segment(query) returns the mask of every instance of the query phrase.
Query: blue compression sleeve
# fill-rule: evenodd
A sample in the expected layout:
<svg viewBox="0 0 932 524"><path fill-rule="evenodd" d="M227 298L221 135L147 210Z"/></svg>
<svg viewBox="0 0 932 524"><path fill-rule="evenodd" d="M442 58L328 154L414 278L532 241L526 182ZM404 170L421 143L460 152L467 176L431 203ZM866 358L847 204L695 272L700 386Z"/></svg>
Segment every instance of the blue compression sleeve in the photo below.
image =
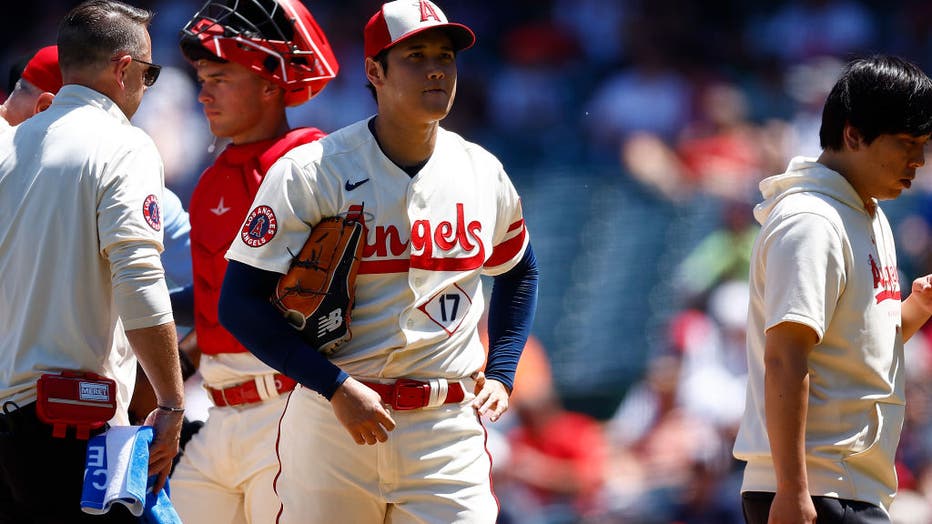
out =
<svg viewBox="0 0 932 524"><path fill-rule="evenodd" d="M194 326L194 301L193 284L189 284L182 288L177 288L170 291L170 297L175 323L179 325L190 326Z"/></svg>
<svg viewBox="0 0 932 524"><path fill-rule="evenodd" d="M486 377L500 381L511 390L519 359L530 333L536 309L538 281L539 274L536 259L529 243L521 261L507 273L494 277L493 286L490 302L488 325L489 341L489 354L485 372Z"/></svg>
<svg viewBox="0 0 932 524"><path fill-rule="evenodd" d="M219 317L221 324L258 358L273 368L330 399L338 387L348 378L347 374L306 343L299 334L270 302L268 298L272 293L281 275L230 260L224 279L219 304Z"/></svg>
<svg viewBox="0 0 932 524"><path fill-rule="evenodd" d="M193 279L190 244L190 226L189 215L184 209L179 197L167 188L164 188L163 195L162 217L163 225L163 244L164 248L161 258L169 289L191 285Z"/></svg>

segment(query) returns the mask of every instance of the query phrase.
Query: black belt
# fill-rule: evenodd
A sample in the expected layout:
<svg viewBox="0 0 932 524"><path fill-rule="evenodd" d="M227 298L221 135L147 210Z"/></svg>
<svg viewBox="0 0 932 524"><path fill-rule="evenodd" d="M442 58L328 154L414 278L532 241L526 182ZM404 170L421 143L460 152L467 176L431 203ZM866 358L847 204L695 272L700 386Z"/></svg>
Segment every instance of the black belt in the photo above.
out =
<svg viewBox="0 0 932 524"><path fill-rule="evenodd" d="M0 408L0 434L27 435L46 437L52 437L53 426L39 421L36 411L36 401L20 407L15 402L7 401ZM90 432L90 436L95 436L104 432L109 428L109 423L104 426ZM75 437L73 429L69 429L67 438L71 439Z"/></svg>

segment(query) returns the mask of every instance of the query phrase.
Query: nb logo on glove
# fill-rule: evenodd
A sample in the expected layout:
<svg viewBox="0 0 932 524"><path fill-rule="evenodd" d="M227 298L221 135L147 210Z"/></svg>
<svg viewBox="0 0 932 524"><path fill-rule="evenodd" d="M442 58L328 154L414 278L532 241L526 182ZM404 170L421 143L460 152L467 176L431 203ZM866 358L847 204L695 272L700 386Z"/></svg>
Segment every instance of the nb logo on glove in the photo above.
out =
<svg viewBox="0 0 932 524"><path fill-rule="evenodd" d="M322 336L329 332L335 331L337 329L341 326L343 322L341 309L336 309L327 316L320 318L318 324L318 336Z"/></svg>
<svg viewBox="0 0 932 524"><path fill-rule="evenodd" d="M350 323L355 294L355 280L362 253L364 230L362 224L355 220L338 217L325 218L314 227L300 252L294 256L288 272L280 278L275 291L270 300L311 346L325 354L330 354L340 345L351 339Z"/></svg>

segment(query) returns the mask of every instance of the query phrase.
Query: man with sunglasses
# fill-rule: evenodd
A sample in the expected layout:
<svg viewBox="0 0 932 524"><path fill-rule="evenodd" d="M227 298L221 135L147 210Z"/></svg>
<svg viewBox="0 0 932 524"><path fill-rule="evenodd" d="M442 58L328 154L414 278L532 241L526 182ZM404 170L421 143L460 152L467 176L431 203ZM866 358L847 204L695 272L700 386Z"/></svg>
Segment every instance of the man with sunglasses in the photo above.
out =
<svg viewBox="0 0 932 524"><path fill-rule="evenodd" d="M110 423L126 425L126 407L133 388L137 357L153 385L158 404L145 421L155 429L149 452L149 474L158 476L154 490L161 490L176 454L183 413L183 391L172 312L159 254L162 249L162 163L153 141L130 122L152 77L151 68L140 61L151 62L150 12L111 0L89 0L71 10L60 24L58 38L59 63L64 84L48 108L0 136L0 206L12 219L0 232L0 403L0 522L135 522L139 520L119 505L104 516L87 516L80 508L88 435L73 421L86 413L76 413L63 432L37 409L37 403L55 400L36 388L40 378L63 382L71 372L82 377L71 406L81 406L102 396L115 411ZM94 419L92 435L104 430L106 420Z"/></svg>
<svg viewBox="0 0 932 524"><path fill-rule="evenodd" d="M0 107L0 134L48 108L62 86L62 78L58 58L58 49L55 44L41 48L31 57L20 71L11 73L10 83L14 86L9 96ZM161 203L164 251L160 254L167 282L172 292L178 291L179 300L172 296L173 313L177 322L179 318L192 318L190 300L185 300L183 289L191 285L192 278L189 235L190 229L189 218L178 196L165 186ZM154 393L143 372L138 372L134 395L129 407L130 422L142 423L148 414L157 405ZM185 349L179 353L185 378L195 371L183 361L190 361L192 352L197 351L195 338L189 337L179 343ZM152 66L152 71L144 73L157 78L162 66L146 63ZM144 75L143 84L148 83ZM150 80L150 85L156 80Z"/></svg>
<svg viewBox="0 0 932 524"><path fill-rule="evenodd" d="M291 128L285 114L286 107L301 104L316 96L337 73L338 66L326 38L311 14L298 0L207 1L182 30L181 50L196 70L201 89L198 97L213 134L231 142L200 178L190 200L191 241L194 282L195 331L202 355L198 365L212 404L205 426L192 438L172 476L173 502L183 521L221 524L274 522L280 506L272 485L278 470L276 447L278 420L295 381L277 372L256 358L218 323L217 307L226 265L224 254L235 238L269 166L291 149L316 140L325 134L314 128Z"/></svg>

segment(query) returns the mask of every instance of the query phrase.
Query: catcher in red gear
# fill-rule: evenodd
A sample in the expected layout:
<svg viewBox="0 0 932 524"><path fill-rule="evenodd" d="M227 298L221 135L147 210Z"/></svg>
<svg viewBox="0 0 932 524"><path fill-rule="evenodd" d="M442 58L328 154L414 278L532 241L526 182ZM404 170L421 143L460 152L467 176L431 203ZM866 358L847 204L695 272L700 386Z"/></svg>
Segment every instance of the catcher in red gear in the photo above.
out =
<svg viewBox="0 0 932 524"><path fill-rule="evenodd" d="M199 370L213 405L205 425L190 441L172 476L173 503L184 522L227 524L275 522L279 503L271 485L279 467L275 447L278 421L286 399L297 382L265 365L243 347L218 321L217 308L226 267L225 252L237 236L250 205L270 166L288 151L325 135L317 128L290 128L284 108L311 100L337 74L338 66L326 37L308 10L297 0L229 0L207 2L184 27L179 47L197 72L201 87L198 97L213 134L231 142L200 178L190 201L191 243L194 279L195 331L202 354Z"/></svg>

